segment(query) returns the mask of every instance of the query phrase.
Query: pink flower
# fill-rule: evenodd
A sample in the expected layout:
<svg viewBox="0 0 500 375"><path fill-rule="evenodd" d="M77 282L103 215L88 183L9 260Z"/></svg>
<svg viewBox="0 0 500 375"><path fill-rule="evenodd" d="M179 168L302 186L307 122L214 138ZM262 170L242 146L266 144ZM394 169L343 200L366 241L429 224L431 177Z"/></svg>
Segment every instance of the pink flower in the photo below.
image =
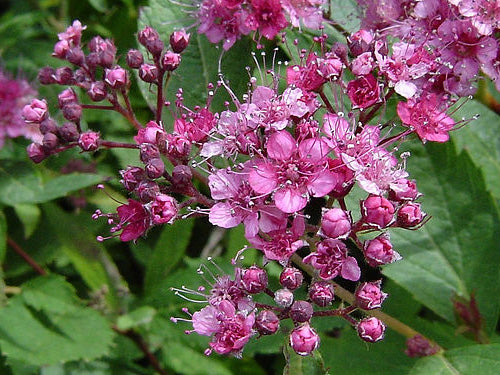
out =
<svg viewBox="0 0 500 375"><path fill-rule="evenodd" d="M394 215L395 209L392 203L383 197L381 196L371 195L365 200L361 202L361 212L363 221L368 224L375 226L379 229L384 228L388 226L393 223L394 219Z"/></svg>
<svg viewBox="0 0 500 375"><path fill-rule="evenodd" d="M348 83L347 88L347 94L353 105L355 107L364 109L369 107L376 103L380 98L380 89L378 83L372 74L368 74Z"/></svg>
<svg viewBox="0 0 500 375"><path fill-rule="evenodd" d="M176 217L178 212L177 204L176 200L172 197L168 195L164 194L157 194L154 200L149 204L149 208L151 216L152 222L155 224L166 224L164 223L172 224Z"/></svg>
<svg viewBox="0 0 500 375"><path fill-rule="evenodd" d="M177 118L174 123L174 128L175 132L191 141L198 142L202 142L207 139L209 133L216 123L216 117L206 108L204 108L199 111L190 113L189 119Z"/></svg>
<svg viewBox="0 0 500 375"><path fill-rule="evenodd" d="M375 267L391 263L401 259L401 256L395 251L394 251L388 235L384 233L374 239L369 241L365 242L363 251L365 258L367 262L371 267Z"/></svg>
<svg viewBox="0 0 500 375"><path fill-rule="evenodd" d="M150 225L150 217L143 204L135 200L129 199L127 204L122 205L117 208L117 212L120 220L118 225L111 230L116 231L123 229L120 235L120 240L125 242L135 240L145 233Z"/></svg>
<svg viewBox="0 0 500 375"><path fill-rule="evenodd" d="M315 330L310 327L309 323L305 323L295 328L294 328L290 334L290 345L294 350L298 354L303 356L308 355L313 351L319 346L320 339L318 335Z"/></svg>
<svg viewBox="0 0 500 375"><path fill-rule="evenodd" d="M367 282L363 283L357 287L355 292L356 304L361 308L365 310L369 310L376 309L381 307L383 301L387 298L387 294L381 291L381 280L371 282Z"/></svg>
<svg viewBox="0 0 500 375"><path fill-rule="evenodd" d="M336 277L340 274L345 279L353 281L357 281L360 277L360 269L355 258L348 256L348 250L346 246L342 241L333 239L327 239L317 244L317 250L307 256L303 259L304 263L309 263L315 268L319 270L319 276L324 280L330 280Z"/></svg>
<svg viewBox="0 0 500 375"><path fill-rule="evenodd" d="M157 144L157 138L158 134L165 134L163 127L158 124L154 121L149 121L144 128L139 129L137 136L134 137L135 142L139 144L146 143Z"/></svg>
<svg viewBox="0 0 500 375"><path fill-rule="evenodd" d="M268 158L257 162L249 177L250 186L259 194L269 194L274 192L273 198L277 207L285 213L291 213L299 211L305 207L309 199L309 195L320 197L329 193L335 185L335 179L331 172L325 167L329 148L321 138L313 138L305 139L298 145L293 137L287 131L279 131L270 136L267 143L267 150Z"/></svg>
<svg viewBox="0 0 500 375"><path fill-rule="evenodd" d="M288 13L291 24L295 27L300 27L300 21L302 20L303 24L308 28L315 29L319 29L323 20L321 5L326 2L323 0L283 0L281 1L283 9Z"/></svg>
<svg viewBox="0 0 500 375"><path fill-rule="evenodd" d="M252 11L251 16L252 20L258 27L260 34L266 38L271 40L284 28L289 24L284 15L280 0L250 0L250 4L252 7Z"/></svg>
<svg viewBox="0 0 500 375"><path fill-rule="evenodd" d="M86 29L86 26L82 25L80 21L78 20L74 20L71 26L70 26L63 32L58 34L58 37L60 41L65 41L69 43L69 44L73 46L77 46L80 44L82 33L82 31Z"/></svg>

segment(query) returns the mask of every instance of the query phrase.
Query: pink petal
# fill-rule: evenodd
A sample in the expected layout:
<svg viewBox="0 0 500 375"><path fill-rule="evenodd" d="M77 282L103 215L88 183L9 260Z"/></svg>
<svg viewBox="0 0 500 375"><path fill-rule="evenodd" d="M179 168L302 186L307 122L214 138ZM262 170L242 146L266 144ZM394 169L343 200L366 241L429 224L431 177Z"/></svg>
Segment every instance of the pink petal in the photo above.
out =
<svg viewBox="0 0 500 375"><path fill-rule="evenodd" d="M323 171L318 173L314 179L308 183L307 187L310 194L315 197L321 197L326 195L331 192L337 183L337 179L336 175L328 171Z"/></svg>
<svg viewBox="0 0 500 375"><path fill-rule="evenodd" d="M342 265L341 274L343 278L348 280L355 281L359 280L361 272L356 260L354 257L347 257L345 261L344 261Z"/></svg>
<svg viewBox="0 0 500 375"><path fill-rule="evenodd" d="M330 150L329 146L323 140L319 138L308 138L301 142L299 146L299 154L302 159L307 161L311 163L317 163L322 160L326 157Z"/></svg>
<svg viewBox="0 0 500 375"><path fill-rule="evenodd" d="M274 196L274 200L277 207L282 211L286 213L293 213L299 211L305 207L308 201L307 197L304 197L300 190L288 188L284 188L277 191Z"/></svg>
<svg viewBox="0 0 500 375"><path fill-rule="evenodd" d="M263 162L265 163L258 164L252 170L249 175L249 183L253 190L260 194L267 194L273 191L277 185L277 175L275 167L272 164Z"/></svg>
<svg viewBox="0 0 500 375"><path fill-rule="evenodd" d="M273 159L278 160L286 160L290 159L297 147L295 139L286 131L278 131L270 136L267 144L267 148L268 156Z"/></svg>
<svg viewBox="0 0 500 375"><path fill-rule="evenodd" d="M240 224L242 220L241 216L235 215L232 207L229 203L225 202L215 204L210 210L209 217L209 222L223 228L231 228L236 226Z"/></svg>

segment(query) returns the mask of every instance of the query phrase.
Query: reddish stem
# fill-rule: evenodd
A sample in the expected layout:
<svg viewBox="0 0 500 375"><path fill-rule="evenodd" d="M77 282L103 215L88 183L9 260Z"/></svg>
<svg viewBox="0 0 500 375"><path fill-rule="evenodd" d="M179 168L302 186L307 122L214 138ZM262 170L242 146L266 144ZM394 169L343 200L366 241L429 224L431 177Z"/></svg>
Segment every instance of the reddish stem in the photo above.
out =
<svg viewBox="0 0 500 375"><path fill-rule="evenodd" d="M105 147L108 148L122 148L137 149L140 147L136 144L132 144L126 143L109 141L101 140L99 142L99 146Z"/></svg>
<svg viewBox="0 0 500 375"><path fill-rule="evenodd" d="M7 240L8 245L22 257L39 275L46 275L47 273L39 264L16 243L12 238L8 237Z"/></svg>

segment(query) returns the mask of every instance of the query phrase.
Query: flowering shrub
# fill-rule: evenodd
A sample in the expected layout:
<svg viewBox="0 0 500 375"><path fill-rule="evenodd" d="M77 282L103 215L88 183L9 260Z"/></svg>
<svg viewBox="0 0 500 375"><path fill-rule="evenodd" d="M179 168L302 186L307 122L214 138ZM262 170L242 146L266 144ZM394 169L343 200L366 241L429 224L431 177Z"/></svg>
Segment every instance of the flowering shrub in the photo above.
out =
<svg viewBox="0 0 500 375"><path fill-rule="evenodd" d="M14 319L36 326L43 317L49 330L19 337L13 326L0 335L7 359L34 366L53 365L54 371L70 371L80 361L94 360L112 372L110 351L140 372L153 370L159 373L229 373L234 360L217 357L250 358L251 373L265 373L266 361L258 354L271 354L269 361L279 362L277 353L284 352L286 374L302 373L308 367L321 374L352 367L343 353L376 358L387 351L397 358L402 373L423 374L449 368L483 371L483 364L465 362L461 356L495 357L500 349L493 343L500 305L490 297L498 288L496 235L500 227L495 199L500 197L494 176L482 176L489 167L481 159L482 146L475 145L495 124L481 124L480 112L493 120L500 109L494 97L498 59L498 27L492 2L429 0L414 2L361 1L351 14L362 13L361 28L350 29L337 14L335 4L318 1L203 1L190 6L154 0L140 15L136 47L123 51L113 39L92 35L82 17L57 34L52 54L60 64L41 67L37 79L44 88L60 87L57 99L31 99L21 111L26 124L39 135L26 147L28 158L53 175L66 160L63 173L33 191L31 200L18 193L1 202L13 208L26 230L38 205L99 182L96 191L71 198L68 208L94 212L79 220L53 202L43 205L43 214L63 250L64 260L40 262L9 234L6 241L42 277L25 282L0 312L5 320ZM68 335L56 342L68 351L46 349L26 357L22 347L38 336L45 344L58 329ZM79 303L72 286L59 275L68 264L88 294L86 308ZM80 329L89 320L100 344L90 350L81 347L89 335ZM137 345L138 355L119 353L125 337ZM16 172L7 172L3 193L14 191ZM147 113L136 95L137 82L151 111ZM386 373L392 364L385 357L375 373ZM243 57L236 51L247 41L254 49ZM189 14L191 29L180 23L177 13ZM15 171L20 162L10 155L8 171ZM359 361L353 373L366 373L366 362ZM95 161L89 167L68 159ZM478 151L477 158L456 147ZM70 233L56 233L63 222ZM95 224L95 235L81 228ZM118 261L129 250L132 260ZM11 232L12 220L1 217ZM192 334L209 337L200 342ZM132 363L139 357L148 362Z"/></svg>

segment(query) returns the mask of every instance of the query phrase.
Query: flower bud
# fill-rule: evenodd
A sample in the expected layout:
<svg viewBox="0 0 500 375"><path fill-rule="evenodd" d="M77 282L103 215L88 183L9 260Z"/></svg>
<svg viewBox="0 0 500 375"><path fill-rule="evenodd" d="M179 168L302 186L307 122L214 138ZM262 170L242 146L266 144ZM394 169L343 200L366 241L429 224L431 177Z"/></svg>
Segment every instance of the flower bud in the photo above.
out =
<svg viewBox="0 0 500 375"><path fill-rule="evenodd" d="M132 49L128 51L126 59L127 65L131 68L136 69L140 67L143 63L144 62L144 58L141 52L135 49Z"/></svg>
<svg viewBox="0 0 500 375"><path fill-rule="evenodd" d="M78 99L76 94L72 88L68 88L64 90L58 95L58 98L59 108L63 109L62 108L69 104L76 103L78 103Z"/></svg>
<svg viewBox="0 0 500 375"><path fill-rule="evenodd" d="M54 50L52 54L52 56L53 56L60 59L65 59L66 55L70 48L69 42L66 40L59 40L54 46Z"/></svg>
<svg viewBox="0 0 500 375"><path fill-rule="evenodd" d="M300 355L305 356L309 354L316 349L319 345L320 339L315 330L310 327L309 323L305 323L293 329L290 335L290 344L292 348L296 353Z"/></svg>
<svg viewBox="0 0 500 375"><path fill-rule="evenodd" d="M128 166L127 169L119 171L122 178L120 181L125 188L129 191L133 191L138 185L142 181L146 179L146 175L144 170L142 168L133 166Z"/></svg>
<svg viewBox="0 0 500 375"><path fill-rule="evenodd" d="M64 117L69 121L73 122L77 122L80 120L82 113L82 108L79 104L75 103L70 103L62 107L62 112Z"/></svg>
<svg viewBox="0 0 500 375"><path fill-rule="evenodd" d="M309 297L313 303L321 307L325 307L331 304L334 299L334 290L333 286L330 282L324 281L319 281L314 283L310 286L309 293Z"/></svg>
<svg viewBox="0 0 500 375"><path fill-rule="evenodd" d="M56 83L55 76L55 71L56 70L51 67L44 67L39 70L37 78L41 85L47 85Z"/></svg>
<svg viewBox="0 0 500 375"><path fill-rule="evenodd" d="M22 115L26 123L40 123L47 117L48 111L47 102L44 100L33 99L29 105L25 105L22 111Z"/></svg>
<svg viewBox="0 0 500 375"><path fill-rule="evenodd" d="M287 267L283 269L280 275L280 284L285 288L290 290L294 290L298 288L302 285L303 281L303 275L301 271L296 268L292 267Z"/></svg>
<svg viewBox="0 0 500 375"><path fill-rule="evenodd" d="M69 49L67 53L66 54L66 60L71 63L78 66L82 66L85 61L85 56L81 48L79 47L74 47L70 49Z"/></svg>
<svg viewBox="0 0 500 375"><path fill-rule="evenodd" d="M251 294L255 294L259 293L263 291L267 288L268 282L268 278L267 274L265 270L256 266L252 266L249 268L244 270L241 279L242 284L244 288L247 292Z"/></svg>
<svg viewBox="0 0 500 375"><path fill-rule="evenodd" d="M279 330L280 321L276 314L270 310L263 310L258 313L255 323L255 326L260 335L271 335L277 332L278 328Z"/></svg>
<svg viewBox="0 0 500 375"><path fill-rule="evenodd" d="M390 225L394 220L394 215L395 209L391 202L381 196L370 195L366 200L361 202L361 210L362 218L365 223L375 226L379 229L384 228Z"/></svg>
<svg viewBox="0 0 500 375"><path fill-rule="evenodd" d="M391 263L401 259L401 256L395 251L394 251L388 235L384 233L380 235L374 239L365 242L363 251L365 258L367 262L370 266L375 267Z"/></svg>
<svg viewBox="0 0 500 375"><path fill-rule="evenodd" d="M349 235L351 228L351 220L348 214L343 210L339 208L332 208L324 213L321 222L321 234L331 238L338 239L345 239Z"/></svg>
<svg viewBox="0 0 500 375"><path fill-rule="evenodd" d="M126 70L118 66L110 69L105 69L105 81L108 85L114 89L118 89L125 88L128 84L128 76Z"/></svg>
<svg viewBox="0 0 500 375"><path fill-rule="evenodd" d="M142 64L140 67L139 71L139 75L140 79L148 83L154 83L158 81L158 69L155 65L149 64Z"/></svg>
<svg viewBox="0 0 500 375"><path fill-rule="evenodd" d="M429 356L435 354L439 350L437 346L428 341L427 339L422 336L417 334L411 338L407 339L406 343L406 347L405 354L412 358L416 358L420 357Z"/></svg>
<svg viewBox="0 0 500 375"><path fill-rule="evenodd" d="M37 143L32 143L27 146L27 153L29 157L33 162L38 164L39 163L49 156L45 151L42 145Z"/></svg>
<svg viewBox="0 0 500 375"><path fill-rule="evenodd" d="M56 69L54 77L56 82L57 83L61 85L69 85L73 83L73 72L71 68L67 67L61 67Z"/></svg>
<svg viewBox="0 0 500 375"><path fill-rule="evenodd" d="M107 89L104 81L97 81L91 83L90 87L87 92L88 95L92 101L97 102L104 100L107 96Z"/></svg>
<svg viewBox="0 0 500 375"><path fill-rule="evenodd" d="M181 61L181 55L170 51L167 51L163 56L162 61L162 65L165 70L170 71L174 71L179 65Z"/></svg>
<svg viewBox="0 0 500 375"><path fill-rule="evenodd" d="M360 321L356 327L358 334L360 338L367 342L374 343L378 341L383 339L385 330L385 325L378 319L374 317L369 317L371 318L366 318Z"/></svg>
<svg viewBox="0 0 500 375"><path fill-rule="evenodd" d="M366 282L359 285L355 292L356 304L361 308L365 310L369 310L376 309L381 307L382 303L386 298L387 294L381 291L381 280L377 281L371 282Z"/></svg>
<svg viewBox="0 0 500 375"><path fill-rule="evenodd" d="M148 49L148 45L150 45L160 38L158 32L153 28L149 26L145 26L138 34L138 39L139 43L140 43Z"/></svg>
<svg viewBox="0 0 500 375"><path fill-rule="evenodd" d="M293 293L289 290L285 288L276 291L274 299L277 304L281 307L282 307L286 308L291 306L293 302L294 298Z"/></svg>
<svg viewBox="0 0 500 375"><path fill-rule="evenodd" d="M188 166L184 165L178 165L176 166L175 166L172 172L172 183L176 188L177 189L181 191L185 188L191 185L192 175L191 169Z"/></svg>
<svg viewBox="0 0 500 375"><path fill-rule="evenodd" d="M49 117L50 118L48 118L41 122L39 127L40 133L44 135L48 133L52 133L56 134L58 133L58 129L57 125L55 121Z"/></svg>
<svg viewBox="0 0 500 375"><path fill-rule="evenodd" d="M78 143L80 147L83 151L94 151L98 149L99 143L100 135L98 132L88 131L79 135Z"/></svg>
<svg viewBox="0 0 500 375"><path fill-rule="evenodd" d="M170 133L166 134L167 149L167 153L174 157L181 159L185 158L189 155L191 148L191 142L183 136Z"/></svg>
<svg viewBox="0 0 500 375"><path fill-rule="evenodd" d="M60 136L64 141L69 142L74 142L78 140L80 136L80 135L77 128L75 124L71 123L64 123L62 127L58 129L58 132Z"/></svg>
<svg viewBox="0 0 500 375"><path fill-rule="evenodd" d="M152 159L160 158L160 154L157 146L153 144L149 143L143 143L141 144L140 145L140 158L143 163L147 163Z"/></svg>
<svg viewBox="0 0 500 375"><path fill-rule="evenodd" d="M310 320L313 314L313 307L309 302L305 301L295 301L292 305L290 309L290 318L295 322L301 323L306 322Z"/></svg>
<svg viewBox="0 0 500 375"><path fill-rule="evenodd" d="M160 193L160 191L159 187L155 182L148 180L144 180L139 183L139 184L136 189L136 193L137 193L141 201L146 203L151 201L155 199L156 195Z"/></svg>
<svg viewBox="0 0 500 375"><path fill-rule="evenodd" d="M421 212L421 207L419 203L414 203L410 202L405 204L398 210L397 217L397 226L404 228L411 228L416 226L422 222L425 217L425 213Z"/></svg>
<svg viewBox="0 0 500 375"><path fill-rule="evenodd" d="M98 53L92 52L86 56L86 63L91 69L95 69L100 63L100 58Z"/></svg>
<svg viewBox="0 0 500 375"><path fill-rule="evenodd" d="M171 34L170 37L170 45L174 53L179 53L183 52L188 45L189 43L190 38L190 34L185 34L187 33L183 30L179 30L181 31L176 31Z"/></svg>
<svg viewBox="0 0 500 375"><path fill-rule="evenodd" d="M42 142L42 146L47 153L49 153L57 147L59 143L59 140L57 136L53 133L46 133L43 137Z"/></svg>
<svg viewBox="0 0 500 375"><path fill-rule="evenodd" d="M148 177L152 179L160 178L163 174L165 171L165 166L162 159L160 158L153 158L148 161L148 162L145 167L145 170Z"/></svg>
<svg viewBox="0 0 500 375"><path fill-rule="evenodd" d="M408 180L404 178L402 178L391 184L388 197L391 200L399 202L404 201L417 199L421 195L418 191L415 180Z"/></svg>
<svg viewBox="0 0 500 375"><path fill-rule="evenodd" d="M177 202L174 198L168 195L164 194L157 194L154 199L151 203L149 208L153 224L166 224L164 223L172 224L176 217L178 213Z"/></svg>

